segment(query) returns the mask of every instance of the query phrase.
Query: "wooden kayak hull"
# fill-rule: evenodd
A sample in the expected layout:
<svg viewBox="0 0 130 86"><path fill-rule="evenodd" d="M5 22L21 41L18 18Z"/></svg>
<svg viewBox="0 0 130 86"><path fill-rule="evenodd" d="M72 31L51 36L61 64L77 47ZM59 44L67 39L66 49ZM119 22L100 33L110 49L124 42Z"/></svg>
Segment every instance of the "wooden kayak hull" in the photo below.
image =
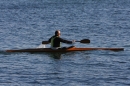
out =
<svg viewBox="0 0 130 86"><path fill-rule="evenodd" d="M10 50L6 50L6 52L66 52L79 51L84 51L97 50L105 50L118 51L122 51L125 49L123 48L77 48L73 47L75 48L61 49L54 50L50 48L38 48L24 49L18 49Z"/></svg>

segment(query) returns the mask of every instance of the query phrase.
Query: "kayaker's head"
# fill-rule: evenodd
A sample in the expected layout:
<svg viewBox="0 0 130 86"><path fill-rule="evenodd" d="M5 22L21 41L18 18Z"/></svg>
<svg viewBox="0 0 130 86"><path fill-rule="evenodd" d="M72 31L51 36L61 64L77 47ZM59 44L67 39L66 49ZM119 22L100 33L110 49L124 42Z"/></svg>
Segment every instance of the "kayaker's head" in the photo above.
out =
<svg viewBox="0 0 130 86"><path fill-rule="evenodd" d="M55 32L55 36L60 36L60 30L56 30Z"/></svg>

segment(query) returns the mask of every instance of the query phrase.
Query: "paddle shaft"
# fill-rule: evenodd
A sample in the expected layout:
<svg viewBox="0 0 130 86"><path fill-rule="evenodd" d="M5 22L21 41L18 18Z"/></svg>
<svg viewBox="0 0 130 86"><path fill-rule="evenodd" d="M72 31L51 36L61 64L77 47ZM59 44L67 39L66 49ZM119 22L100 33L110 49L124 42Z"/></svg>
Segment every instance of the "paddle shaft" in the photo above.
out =
<svg viewBox="0 0 130 86"><path fill-rule="evenodd" d="M74 42L86 43L90 43L90 40L88 39L82 39L84 40L76 41ZM46 41L42 41L42 44L49 44L51 42Z"/></svg>

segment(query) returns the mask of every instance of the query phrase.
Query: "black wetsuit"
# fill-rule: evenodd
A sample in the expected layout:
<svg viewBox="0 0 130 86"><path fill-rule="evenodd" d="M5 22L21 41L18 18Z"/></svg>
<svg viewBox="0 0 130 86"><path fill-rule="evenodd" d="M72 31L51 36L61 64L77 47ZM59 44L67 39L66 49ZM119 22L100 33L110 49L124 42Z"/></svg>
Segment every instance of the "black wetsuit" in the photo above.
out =
<svg viewBox="0 0 130 86"><path fill-rule="evenodd" d="M50 44L51 42L51 47L60 47L60 42L71 44L74 42L66 40L65 40L57 36L52 36L49 40Z"/></svg>

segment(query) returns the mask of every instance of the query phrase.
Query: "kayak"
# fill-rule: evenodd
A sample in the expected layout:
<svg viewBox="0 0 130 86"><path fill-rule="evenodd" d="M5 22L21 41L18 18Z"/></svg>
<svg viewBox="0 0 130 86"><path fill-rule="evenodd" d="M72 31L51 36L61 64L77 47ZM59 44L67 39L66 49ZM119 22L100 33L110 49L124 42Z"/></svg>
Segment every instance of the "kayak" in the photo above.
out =
<svg viewBox="0 0 130 86"><path fill-rule="evenodd" d="M66 52L79 51L84 51L97 50L105 50L118 51L122 51L125 49L123 48L79 48L74 47L70 48L64 48L66 49L62 48L54 50L50 48L37 48L23 49L18 49L6 50L6 52Z"/></svg>

